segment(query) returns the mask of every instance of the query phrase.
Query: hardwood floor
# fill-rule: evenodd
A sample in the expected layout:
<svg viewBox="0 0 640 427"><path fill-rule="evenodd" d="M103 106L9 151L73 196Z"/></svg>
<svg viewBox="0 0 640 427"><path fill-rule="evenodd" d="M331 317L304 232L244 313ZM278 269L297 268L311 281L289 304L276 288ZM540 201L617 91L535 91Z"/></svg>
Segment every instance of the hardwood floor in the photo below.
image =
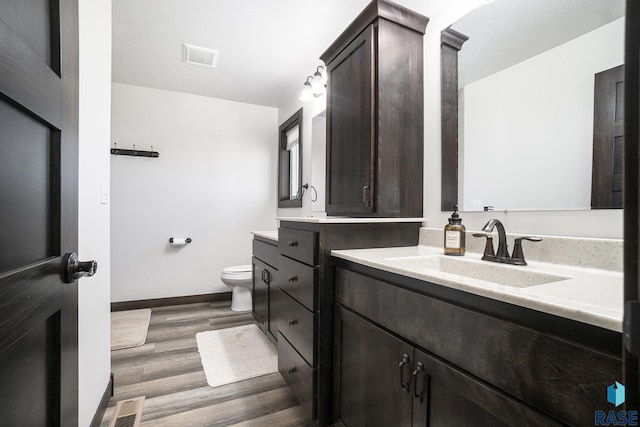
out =
<svg viewBox="0 0 640 427"><path fill-rule="evenodd" d="M230 300L210 303L202 303L153 308L146 343L141 347L111 351L115 388L100 427L108 427L117 401L140 396L146 396L142 418L142 426L183 426L187 427L208 426L306 426L306 415L279 373L271 374L214 388L208 386L197 349L195 334L202 331L225 328L253 323L251 312L236 313L230 310Z"/></svg>

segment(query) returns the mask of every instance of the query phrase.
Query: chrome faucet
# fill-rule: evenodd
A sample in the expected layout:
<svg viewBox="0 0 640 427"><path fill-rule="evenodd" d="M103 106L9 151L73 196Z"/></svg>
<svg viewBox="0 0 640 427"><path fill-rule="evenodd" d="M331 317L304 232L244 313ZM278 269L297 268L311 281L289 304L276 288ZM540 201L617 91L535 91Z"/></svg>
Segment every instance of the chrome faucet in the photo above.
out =
<svg viewBox="0 0 640 427"><path fill-rule="evenodd" d="M512 256L509 255L505 228L501 222L497 219L490 219L482 229L482 233L474 233L473 237L484 237L487 239L482 260L517 265L527 265L522 248L522 240L527 240L537 242L542 240L541 238L532 236L524 236L515 239L515 244ZM490 234L497 226L498 238L499 239L497 254L494 252L492 235Z"/></svg>

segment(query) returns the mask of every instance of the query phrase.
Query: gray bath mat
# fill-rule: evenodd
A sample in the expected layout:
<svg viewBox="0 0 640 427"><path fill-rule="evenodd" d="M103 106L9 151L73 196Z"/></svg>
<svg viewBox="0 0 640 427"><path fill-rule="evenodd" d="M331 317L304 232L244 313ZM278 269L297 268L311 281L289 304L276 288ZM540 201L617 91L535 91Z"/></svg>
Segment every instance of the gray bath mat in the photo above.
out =
<svg viewBox="0 0 640 427"><path fill-rule="evenodd" d="M150 320L151 313L151 309L141 309L137 310L132 310L116 312L111 312L111 350L114 350L142 346L145 342Z"/></svg>

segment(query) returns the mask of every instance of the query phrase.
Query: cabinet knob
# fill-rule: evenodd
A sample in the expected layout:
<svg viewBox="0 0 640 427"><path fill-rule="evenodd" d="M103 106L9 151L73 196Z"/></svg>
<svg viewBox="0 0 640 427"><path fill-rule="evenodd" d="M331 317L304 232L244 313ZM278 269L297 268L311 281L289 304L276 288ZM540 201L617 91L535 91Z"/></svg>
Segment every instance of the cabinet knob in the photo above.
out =
<svg viewBox="0 0 640 427"><path fill-rule="evenodd" d="M295 367L290 368L287 372L290 375L294 374L297 370L297 368Z"/></svg>
<svg viewBox="0 0 640 427"><path fill-rule="evenodd" d="M297 241L288 241L288 247L295 247L299 244L298 243Z"/></svg>
<svg viewBox="0 0 640 427"><path fill-rule="evenodd" d="M299 322L295 319L291 320L288 320L287 322L289 326L293 326L297 324Z"/></svg>
<svg viewBox="0 0 640 427"><path fill-rule="evenodd" d="M296 282L298 281L298 277L296 276L292 276L288 278L288 282Z"/></svg>

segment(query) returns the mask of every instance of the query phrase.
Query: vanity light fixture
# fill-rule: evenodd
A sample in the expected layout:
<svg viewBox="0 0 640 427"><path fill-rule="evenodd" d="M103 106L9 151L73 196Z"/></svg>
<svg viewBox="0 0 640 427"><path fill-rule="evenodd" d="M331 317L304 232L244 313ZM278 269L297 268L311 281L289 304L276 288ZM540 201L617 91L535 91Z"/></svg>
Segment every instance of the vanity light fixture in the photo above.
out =
<svg viewBox="0 0 640 427"><path fill-rule="evenodd" d="M300 97L300 100L304 102L308 102L312 100L316 97L319 97L326 92L326 86L327 78L326 71L324 66L321 65L317 67L316 71L313 76L308 76L304 84L304 88Z"/></svg>

